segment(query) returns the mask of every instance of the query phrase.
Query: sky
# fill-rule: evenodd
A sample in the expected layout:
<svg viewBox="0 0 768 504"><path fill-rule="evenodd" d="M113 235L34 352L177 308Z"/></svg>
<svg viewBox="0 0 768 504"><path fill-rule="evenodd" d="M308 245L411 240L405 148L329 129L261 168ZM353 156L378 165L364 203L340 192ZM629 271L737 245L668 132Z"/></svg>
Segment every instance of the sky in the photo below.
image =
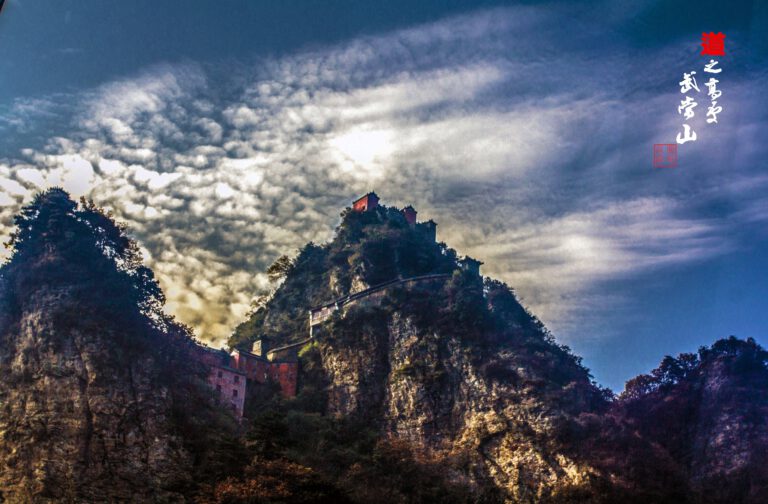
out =
<svg viewBox="0 0 768 504"><path fill-rule="evenodd" d="M304 243L329 241L343 208L359 195L374 189L386 205L414 205L420 218L438 221L438 240L483 261L483 274L506 281L558 339L582 356L598 382L619 391L627 379L654 368L664 355L690 351L732 334L768 345L768 133L768 98L764 95L768 53L768 4L764 2L616 2L318 1L201 1L7 0L0 16L0 239L8 239L14 214L40 190L57 185L108 208L129 225L169 299L165 309L193 327L198 337L219 346L245 317L253 299L271 288L264 271L280 254L294 254ZM678 110L684 71L699 79L692 125L698 140L679 145L677 168L653 169L652 145L673 143L685 120ZM717 56L721 111L716 124L705 123L708 101L701 34L709 31L725 33L725 56Z"/></svg>

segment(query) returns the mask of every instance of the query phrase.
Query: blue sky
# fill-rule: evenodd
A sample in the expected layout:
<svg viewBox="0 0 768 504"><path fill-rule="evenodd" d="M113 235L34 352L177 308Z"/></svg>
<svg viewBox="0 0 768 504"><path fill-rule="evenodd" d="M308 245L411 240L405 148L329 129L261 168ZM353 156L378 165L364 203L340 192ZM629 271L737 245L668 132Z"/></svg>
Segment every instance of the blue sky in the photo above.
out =
<svg viewBox="0 0 768 504"><path fill-rule="evenodd" d="M342 208L358 194L374 188L387 205L413 204L423 217L438 220L438 238L485 262L483 273L508 281L531 310L582 357L600 382L619 390L625 380L656 365L664 355L692 350L732 333L768 344L767 136L768 100L764 95L768 49L768 5L758 2L390 2L135 1L131 2L8 0L0 18L0 235L8 235L13 213L38 190L55 184L107 206L132 227L168 296L168 310L194 326L199 336L219 345L245 314L253 297L271 288L263 271L276 257L308 242L328 240ZM678 169L652 170L651 145L673 142L683 121L677 110L681 74L695 70L702 80L701 31L726 33L726 57L719 57L723 110L716 125L704 124L708 97L702 91L693 125L699 140L681 146Z"/></svg>

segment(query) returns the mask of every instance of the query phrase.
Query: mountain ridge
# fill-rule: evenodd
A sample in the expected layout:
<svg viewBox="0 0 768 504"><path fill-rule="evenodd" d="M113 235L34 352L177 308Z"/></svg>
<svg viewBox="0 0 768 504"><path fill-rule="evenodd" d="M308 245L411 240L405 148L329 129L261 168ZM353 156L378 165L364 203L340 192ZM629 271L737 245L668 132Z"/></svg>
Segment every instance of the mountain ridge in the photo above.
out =
<svg viewBox="0 0 768 504"><path fill-rule="evenodd" d="M275 280L283 279L269 300L232 334L230 346L246 345L254 335L292 343L308 332L301 313L386 282L415 275L434 274L451 275L444 287L391 290L377 304L336 311L312 330L320 332L303 356L315 358L314 367L324 369L326 383L310 384L326 393L324 414L346 417L360 415L378 428L381 435L405 440L434 455L449 443L448 456L470 458L456 473L464 476L475 491L484 485L500 491L499 499L520 502L613 502L616 498L632 502L692 502L708 498L703 486L689 480L692 476L673 451L655 449L661 435L649 431L630 459L614 466L603 464L573 443L589 444L581 436L597 425L597 439L632 436L627 425L640 420L628 410L628 393L615 401L609 390L599 387L569 348L557 344L545 327L521 305L507 285L463 270L456 251L421 234L400 210L378 205L344 211L334 240L322 246L308 244L293 261L283 256L272 268ZM653 465L664 468L671 476L655 474ZM651 391L638 389L630 380L630 389L642 395ZM499 396L504 403L521 405L506 409L498 405ZM452 401L469 411L456 411ZM423 402L428 397L437 398L433 404ZM638 474L630 479L620 471ZM756 480L765 477L755 470Z"/></svg>
<svg viewBox="0 0 768 504"><path fill-rule="evenodd" d="M767 497L768 409L768 353L753 340L724 339L696 353L664 358L657 369L630 380L619 398L595 383L579 357L560 344L504 283L479 275L480 263L435 240L435 223L419 226L414 208L399 210L367 201L364 209L346 208L334 239L324 245L307 244L295 258L281 257L268 271L276 288L231 335L229 347L249 351L257 339L275 348L289 344L299 367L298 392L294 398L281 393L279 384L267 379L246 388L245 418L239 422L205 379L210 370L193 357L197 344L190 330L162 312L163 294L126 230L91 202L74 203L65 192L55 188L39 196L16 218L17 230L11 241L13 256L0 270L0 494L8 502L102 501L230 503L261 502L352 502L689 503L764 502ZM309 311L386 284L331 311L314 325ZM436 274L440 280L407 283L398 280Z"/></svg>

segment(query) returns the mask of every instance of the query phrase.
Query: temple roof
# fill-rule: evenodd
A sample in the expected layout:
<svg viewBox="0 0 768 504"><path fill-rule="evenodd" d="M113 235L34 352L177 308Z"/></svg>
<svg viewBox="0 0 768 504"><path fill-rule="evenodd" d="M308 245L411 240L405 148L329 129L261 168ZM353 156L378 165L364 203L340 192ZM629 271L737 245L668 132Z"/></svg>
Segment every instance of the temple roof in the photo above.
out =
<svg viewBox="0 0 768 504"><path fill-rule="evenodd" d="M370 196L371 196L378 200L380 199L376 193L372 191L372 192L367 193L364 195L360 197L353 201L356 202L362 200Z"/></svg>

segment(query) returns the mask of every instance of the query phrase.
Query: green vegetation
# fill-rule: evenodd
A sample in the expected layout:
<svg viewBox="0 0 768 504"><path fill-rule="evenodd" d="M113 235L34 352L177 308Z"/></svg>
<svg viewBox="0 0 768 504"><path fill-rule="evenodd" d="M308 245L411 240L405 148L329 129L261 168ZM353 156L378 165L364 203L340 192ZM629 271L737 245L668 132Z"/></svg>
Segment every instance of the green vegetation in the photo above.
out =
<svg viewBox="0 0 768 504"><path fill-rule="evenodd" d="M340 418L324 415L316 410L317 401L312 400L309 395L323 393L317 390L305 391L294 400L286 400L275 394L260 405L260 412L250 420L246 437L249 463L240 477L231 477L215 485L207 486L197 499L201 503L343 502L374 503L439 502L453 503L481 502L485 497L471 494L468 487L451 481L446 470L457 469L459 461L442 458L428 458L413 451L407 442L382 439L375 426L354 418ZM313 373L311 360L318 356L308 356L307 368Z"/></svg>
<svg viewBox="0 0 768 504"><path fill-rule="evenodd" d="M284 280L264 306L257 307L248 319L237 327L229 341L229 347L247 348L260 334L273 337L276 345L291 343L304 339L308 333L308 310L312 307L327 303L350 293L355 281L371 286L394 279L434 273L449 273L456 269L456 252L442 244L433 243L418 227L411 228L397 209L381 206L373 211L360 213L345 210L334 240L322 246L311 243L305 246L293 260L283 255L269 268L268 273L274 282Z"/></svg>
<svg viewBox="0 0 768 504"><path fill-rule="evenodd" d="M437 273L451 273L450 281L440 284L393 288L387 291L382 311L369 310L359 317L348 310L347 323L333 326L328 332L339 342L354 345L360 331L381 327L388 313L398 310L424 332L438 333L446 337L457 334L479 363L497 380L517 380L517 373L496 360L495 355L500 347L514 351L521 366L528 365L546 372L548 386L556 388L572 383L586 389L596 405L611 397L609 391L590 385L591 376L568 348L557 344L547 329L518 302L512 290L501 282L490 279L483 280L458 269L456 252L442 243L434 243L417 227L411 228L397 209L381 206L374 211L362 212L344 211L334 240L322 246L309 243L293 261L283 255L269 268L273 278L285 280L269 300L236 329L229 343L231 347L247 348L258 335L272 336L276 345L302 340L308 333L308 309L350 293L354 281L370 286L394 279Z"/></svg>
<svg viewBox="0 0 768 504"><path fill-rule="evenodd" d="M518 302L513 291L505 283L476 276L459 268L455 251L431 240L417 228L410 228L397 210L382 206L371 212L344 212L334 240L323 246L309 244L292 260L283 256L269 269L273 282L283 281L269 300L235 330L229 345L246 346L259 335L266 335L280 344L303 340L308 333L308 308L329 302L363 286L372 286L394 279L437 273L449 273L449 279L390 287L379 302L351 304L315 329L317 340L301 349L300 394L288 402L276 396L268 401L260 394L257 408L250 409L249 437L255 467L275 460L302 468L356 502L498 501L501 497L476 491L471 497L467 487L449 482L462 480L454 475L467 473L466 460L427 459L401 442L383 440L379 426L380 417L375 400L358 413L341 418L327 415L329 378L321 360L324 351L362 361L373 379L415 380L434 398L452 387L447 363L456 349L447 347L450 341L459 341L464 352L486 378L544 395L559 407L576 412L606 407L610 395L593 384L589 373L567 347L557 345L548 330ZM414 326L419 338L415 352L436 357L427 364L414 357L393 370L389 368L389 327L394 313ZM227 484L241 487L250 485L248 478ZM301 483L294 489L301 495Z"/></svg>
<svg viewBox="0 0 768 504"><path fill-rule="evenodd" d="M640 375L628 381L620 398L625 401L642 400L653 394L668 392L674 388L696 380L706 368L718 361L727 363L731 372L738 375L745 376L763 371L768 367L768 353L751 338L743 341L731 335L728 339L721 339L710 347L700 347L698 354L685 353L681 354L676 358L669 356L664 357L659 367L647 374Z"/></svg>
<svg viewBox="0 0 768 504"><path fill-rule="evenodd" d="M656 502L684 503L715 502L763 502L768 494L768 477L764 470L768 455L753 451L751 464L741 463L739 458L747 446L765 444L764 418L768 410L768 352L750 338L742 340L732 336L698 350L698 354L684 353L676 357L666 356L655 370L627 381L624 391L605 414L585 413L562 430L560 442L585 458L593 460L597 468L620 476L625 483L623 487L598 478L592 483L592 502L624 502L633 503ZM706 473L714 463L724 467L706 478L699 477L691 483L691 475ZM718 446L718 438L730 436L730 442ZM723 454L716 458L715 451Z"/></svg>
<svg viewBox="0 0 768 504"><path fill-rule="evenodd" d="M589 372L567 346L559 345L543 324L520 304L513 290L500 281L477 277L458 268L456 251L432 242L406 224L397 210L382 207L373 212L344 212L335 239L325 246L309 245L292 261L282 257L274 267L275 279L284 280L269 301L234 333L231 345L245 344L261 333L297 342L307 336L307 310L358 289L394 279L433 273L450 273L448 280L390 287L378 303L358 303L338 312L314 331L319 339L301 350L300 396L288 402L275 397L254 419L250 436L258 452L253 460L268 466L275 460L301 468L354 502L501 501L500 495L472 493L453 476L468 473L465 459L427 459L402 442L385 441L377 424L382 420L375 398L381 392L373 386L369 391L373 398L363 411L340 418L327 415L329 381L322 357L328 353L366 367L360 379L379 381L383 372L394 383L414 384L430 400L442 401L454 385L448 363L458 352L469 359L485 379L514 389L520 400L559 414L549 417L551 428L546 435L522 424L520 428L548 453L563 453L596 469L580 485L559 487L540 502L567 503L707 502L706 494L689 486L698 432L690 428L715 429L706 419L715 415L711 406L734 413L740 424L755 432L768 408L766 365L768 354L751 339L744 341L731 337L693 354L665 358L656 370L630 380L620 398L594 383ZM743 501L750 496L729 489L753 487L762 480L752 467L734 473L741 483L707 487L718 502ZM388 339L395 320L407 320L419 339L393 366ZM729 397L719 397L709 406L701 401L704 388L712 380L728 384ZM300 496L303 482L293 485ZM459 349L447 344L459 341Z"/></svg>

